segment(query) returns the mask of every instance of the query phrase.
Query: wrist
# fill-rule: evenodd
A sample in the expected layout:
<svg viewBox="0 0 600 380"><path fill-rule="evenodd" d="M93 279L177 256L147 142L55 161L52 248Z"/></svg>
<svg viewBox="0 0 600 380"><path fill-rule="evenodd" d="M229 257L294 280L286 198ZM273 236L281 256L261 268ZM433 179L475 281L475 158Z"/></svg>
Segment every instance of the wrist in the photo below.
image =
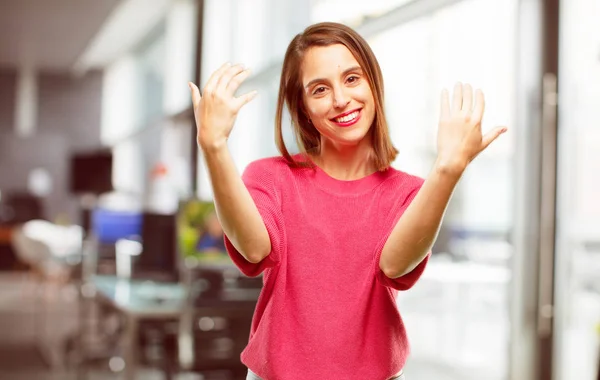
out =
<svg viewBox="0 0 600 380"><path fill-rule="evenodd" d="M226 144L220 145L213 145L202 151L202 156L209 172L211 176L215 174L223 171L223 165L227 165L232 162L231 155Z"/></svg>
<svg viewBox="0 0 600 380"><path fill-rule="evenodd" d="M434 166L434 170L437 174L459 178L460 178L466 169L468 164L467 160L459 159L449 159L438 156L435 162Z"/></svg>
<svg viewBox="0 0 600 380"><path fill-rule="evenodd" d="M218 154L223 151L227 149L227 140L225 139L213 141L201 141L199 138L198 144L200 148L204 155Z"/></svg>

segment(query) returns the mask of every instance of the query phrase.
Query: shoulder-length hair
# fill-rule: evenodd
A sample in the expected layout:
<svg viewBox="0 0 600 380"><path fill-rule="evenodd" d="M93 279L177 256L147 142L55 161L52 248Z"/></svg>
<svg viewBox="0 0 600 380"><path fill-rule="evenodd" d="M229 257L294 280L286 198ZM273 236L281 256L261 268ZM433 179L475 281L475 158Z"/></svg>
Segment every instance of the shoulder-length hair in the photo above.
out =
<svg viewBox="0 0 600 380"><path fill-rule="evenodd" d="M310 160L298 161L291 156L284 142L282 130L282 124L284 105L288 108L295 137L300 151L306 158L307 152L320 151L321 135L309 121L303 99L302 68L302 61L307 51L313 47L322 47L337 44L344 45L353 55L360 65L372 91L375 105L375 116L370 130L372 145L372 158L377 169L384 170L388 168L399 152L392 144L384 111L384 87L381 69L375 56L367 42L354 30L342 24L329 22L324 22L307 27L303 32L299 34L290 42L285 55L280 82L275 124L275 138L278 149L282 155L293 167L312 167Z"/></svg>

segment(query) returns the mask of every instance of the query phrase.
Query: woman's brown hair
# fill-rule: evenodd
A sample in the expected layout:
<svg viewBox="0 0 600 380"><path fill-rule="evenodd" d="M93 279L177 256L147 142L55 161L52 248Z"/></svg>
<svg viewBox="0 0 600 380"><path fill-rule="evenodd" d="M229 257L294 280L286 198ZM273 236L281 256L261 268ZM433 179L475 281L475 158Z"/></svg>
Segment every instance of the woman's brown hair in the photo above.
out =
<svg viewBox="0 0 600 380"><path fill-rule="evenodd" d="M312 25L296 36L290 43L286 52L283 64L277 105L275 127L275 137L277 146L281 154L291 165L304 167L313 165L308 161L296 161L290 154L283 139L282 127L284 104L288 108L296 141L301 152L305 155L309 152L320 150L321 138L320 134L309 121L305 112L301 68L305 53L312 47L321 47L340 44L348 48L360 65L366 77L372 91L375 105L375 116L370 131L372 139L374 163L378 170L386 170L398 154L397 149L392 145L384 112L384 90L383 79L380 67L374 54L366 41L356 32L343 24L327 22Z"/></svg>

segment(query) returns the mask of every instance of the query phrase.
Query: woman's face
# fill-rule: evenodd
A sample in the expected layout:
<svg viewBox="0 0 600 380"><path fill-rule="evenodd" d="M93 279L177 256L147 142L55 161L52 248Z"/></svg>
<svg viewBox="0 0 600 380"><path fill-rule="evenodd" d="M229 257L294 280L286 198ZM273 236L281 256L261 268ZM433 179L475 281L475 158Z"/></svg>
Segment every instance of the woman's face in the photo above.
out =
<svg viewBox="0 0 600 380"><path fill-rule="evenodd" d="M357 61L352 54L344 45L337 44L324 47L312 47L306 52L302 66L302 81L304 93L304 99L307 115L315 127L326 140L339 148L357 145L362 142L370 143L368 132L374 120L375 110L373 95L366 77Z"/></svg>

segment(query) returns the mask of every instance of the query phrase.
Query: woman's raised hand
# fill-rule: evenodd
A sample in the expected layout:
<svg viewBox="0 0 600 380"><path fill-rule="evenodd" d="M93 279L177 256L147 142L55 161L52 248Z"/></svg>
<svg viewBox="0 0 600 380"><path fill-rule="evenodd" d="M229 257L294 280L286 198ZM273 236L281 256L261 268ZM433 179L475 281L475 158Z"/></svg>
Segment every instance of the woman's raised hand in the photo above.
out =
<svg viewBox="0 0 600 380"><path fill-rule="evenodd" d="M506 131L506 127L497 127L482 136L481 123L485 106L484 96L480 89L473 94L472 86L467 84L457 83L454 88L452 101L450 105L448 90L443 89L441 99L441 112L438 133L437 145L438 149L437 165L444 170L459 174L466 169L467 165L481 152L485 149L497 138Z"/></svg>
<svg viewBox="0 0 600 380"><path fill-rule="evenodd" d="M256 96L256 90L235 98L234 94L241 84L249 76L250 71L239 64L233 65L226 63L211 75L201 95L197 86L190 82L189 86L191 91L194 113L197 127L197 142L203 151L219 148L225 145L232 129L239 110Z"/></svg>

